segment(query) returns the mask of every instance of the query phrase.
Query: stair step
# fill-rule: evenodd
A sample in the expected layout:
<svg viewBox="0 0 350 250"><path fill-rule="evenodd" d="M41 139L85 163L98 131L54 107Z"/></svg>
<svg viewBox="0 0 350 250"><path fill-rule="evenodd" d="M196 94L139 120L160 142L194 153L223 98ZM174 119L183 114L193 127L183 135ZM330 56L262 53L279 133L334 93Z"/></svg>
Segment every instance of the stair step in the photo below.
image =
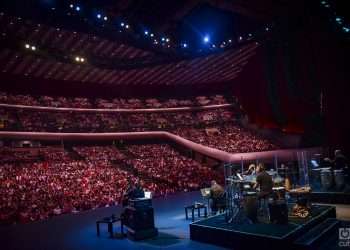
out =
<svg viewBox="0 0 350 250"><path fill-rule="evenodd" d="M338 219L332 218L327 218L325 221L319 224L311 229L302 236L295 241L293 243L301 247L311 247L318 243L322 238L324 236L335 228L339 223Z"/></svg>

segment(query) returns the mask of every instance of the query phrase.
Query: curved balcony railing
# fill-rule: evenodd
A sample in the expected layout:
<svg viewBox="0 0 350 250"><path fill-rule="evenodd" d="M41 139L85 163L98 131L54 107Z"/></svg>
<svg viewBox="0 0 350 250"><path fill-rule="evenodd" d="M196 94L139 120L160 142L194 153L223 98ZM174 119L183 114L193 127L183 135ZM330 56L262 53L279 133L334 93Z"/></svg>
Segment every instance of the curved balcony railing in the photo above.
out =
<svg viewBox="0 0 350 250"><path fill-rule="evenodd" d="M163 131L143 132L106 133L57 133L35 132L0 132L0 139L32 140L51 141L91 141L114 140L160 139L168 140L177 144L204 155L222 162L240 163L242 160L251 161L269 159L273 159L276 157L281 160L289 161L290 160L295 160L296 153L302 151L307 151L311 153L316 153L320 152L320 148L278 150L259 152L243 153L230 153L196 143L171 133Z"/></svg>
<svg viewBox="0 0 350 250"><path fill-rule="evenodd" d="M225 104L211 105L203 106L187 107L165 108L158 108L136 109L99 109L77 108L56 107L38 106L17 105L13 104L0 104L0 107L11 109L18 109L34 111L49 112L70 112L93 113L150 113L173 112L199 111L211 110L215 109L224 108L234 107L234 104Z"/></svg>

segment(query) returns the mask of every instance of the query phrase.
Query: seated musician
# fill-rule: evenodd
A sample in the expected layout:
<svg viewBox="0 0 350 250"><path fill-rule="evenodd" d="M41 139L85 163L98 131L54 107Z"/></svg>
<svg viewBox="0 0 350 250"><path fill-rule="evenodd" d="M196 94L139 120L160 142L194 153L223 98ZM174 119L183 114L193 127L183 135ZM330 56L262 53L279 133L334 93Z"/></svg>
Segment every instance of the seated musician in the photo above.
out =
<svg viewBox="0 0 350 250"><path fill-rule="evenodd" d="M254 164L250 164L247 171L244 172L245 175L252 175L256 174L256 166Z"/></svg>
<svg viewBox="0 0 350 250"><path fill-rule="evenodd" d="M219 209L223 209L225 206L226 200L225 202L224 192L225 192L223 187L218 184L215 180L212 180L211 183L210 194L209 196L211 200L211 210L213 214L216 214Z"/></svg>
<svg viewBox="0 0 350 250"><path fill-rule="evenodd" d="M268 196L268 195L272 193L273 183L272 177L265 171L265 167L263 163L259 163L257 167L257 175L256 182L254 186L254 188L260 187L260 190L258 194L258 198L264 198Z"/></svg>
<svg viewBox="0 0 350 250"><path fill-rule="evenodd" d="M122 205L125 206L128 204L129 199L144 198L145 196L144 190L142 188L139 180L136 180L135 183L132 183L131 180L129 180L127 189L123 196L123 198Z"/></svg>
<svg viewBox="0 0 350 250"><path fill-rule="evenodd" d="M122 212L120 216L122 224L128 226L129 216L128 211L127 213L127 208L125 208L127 206L130 199L144 198L145 196L144 190L143 190L139 180L135 181L133 184L131 180L128 180L128 186L126 191L123 195L122 200L122 205L124 208Z"/></svg>

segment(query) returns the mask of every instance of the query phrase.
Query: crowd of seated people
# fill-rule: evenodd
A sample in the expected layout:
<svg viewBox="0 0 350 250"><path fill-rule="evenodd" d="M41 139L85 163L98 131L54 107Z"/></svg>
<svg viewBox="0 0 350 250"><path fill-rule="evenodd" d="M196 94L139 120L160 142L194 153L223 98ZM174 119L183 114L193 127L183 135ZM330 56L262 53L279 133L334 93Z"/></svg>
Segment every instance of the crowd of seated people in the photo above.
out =
<svg viewBox="0 0 350 250"><path fill-rule="evenodd" d="M202 187L213 178L218 178L219 174L215 171L181 155L168 146L152 145L148 146L130 146L129 149L135 157L127 157L119 150L113 146L77 146L72 148L69 153L62 148L48 147L29 149L26 154L39 156L33 161L24 161L25 156L19 155L17 160L10 159L1 163L0 170L0 223L24 223L49 218L56 215L67 213L74 213L85 210L114 205L119 203L127 186L130 181L140 180L143 188L152 191L155 196L168 194L180 191L196 190ZM133 168L138 170L139 174L135 174L135 171L128 171L122 168L120 164L132 164ZM11 148L0 151L2 159L12 150L19 151ZM163 156L159 164L158 159L160 152ZM9 158L17 156L16 153Z"/></svg>
<svg viewBox="0 0 350 250"><path fill-rule="evenodd" d="M216 126L208 128L189 128L185 129L179 128L176 129L172 132L182 137L206 146L222 150L226 152L236 153L255 152L273 150L278 149L278 146L270 141L259 136L253 132L246 129L234 123L228 123L221 126Z"/></svg>
<svg viewBox="0 0 350 250"><path fill-rule="evenodd" d="M155 177L161 180L169 183L171 187L176 187L186 191L196 190L201 187L208 185L208 181L212 178L219 180L222 174L212 170L212 169L182 155L167 144L148 144L146 145L136 145L127 147L127 150L134 156L129 163L136 168L138 172L144 175ZM174 190L163 190L167 192Z"/></svg>
<svg viewBox="0 0 350 250"><path fill-rule="evenodd" d="M225 97L221 95L205 96L199 96L189 99L167 99L151 98L145 99L131 98L127 99L123 98L105 99L101 98L91 99L83 97L64 97L42 96L21 95L9 94L4 92L0 92L0 103L5 104L11 104L31 106L59 107L72 108L92 108L115 109L134 109L157 108L172 108L179 107L200 106L224 104L229 103ZM236 101L235 97L231 97L231 103Z"/></svg>

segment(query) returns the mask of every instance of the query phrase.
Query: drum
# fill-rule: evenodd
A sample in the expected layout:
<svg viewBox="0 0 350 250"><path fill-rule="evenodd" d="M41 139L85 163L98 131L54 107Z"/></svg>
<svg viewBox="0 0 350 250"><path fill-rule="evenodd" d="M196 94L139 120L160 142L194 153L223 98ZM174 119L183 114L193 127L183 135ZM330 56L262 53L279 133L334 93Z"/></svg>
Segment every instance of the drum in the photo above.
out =
<svg viewBox="0 0 350 250"><path fill-rule="evenodd" d="M321 169L320 176L321 182L321 186L323 190L327 190L331 189L331 188L333 184L333 180L332 171L327 169L323 169L322 171Z"/></svg>
<svg viewBox="0 0 350 250"><path fill-rule="evenodd" d="M243 206L245 214L252 222L256 222L257 220L258 205L257 192L245 192L243 196Z"/></svg>
<svg viewBox="0 0 350 250"><path fill-rule="evenodd" d="M313 188L318 189L320 188L321 182L320 175L321 169L317 168L319 169L312 169L311 172L312 182Z"/></svg>
<svg viewBox="0 0 350 250"><path fill-rule="evenodd" d="M281 224L288 224L288 207L286 202L284 201L277 201L275 202L269 203L270 222L272 223Z"/></svg>
<svg viewBox="0 0 350 250"><path fill-rule="evenodd" d="M343 170L334 170L334 177L335 185L337 190L341 190L344 187L345 183L345 179Z"/></svg>

